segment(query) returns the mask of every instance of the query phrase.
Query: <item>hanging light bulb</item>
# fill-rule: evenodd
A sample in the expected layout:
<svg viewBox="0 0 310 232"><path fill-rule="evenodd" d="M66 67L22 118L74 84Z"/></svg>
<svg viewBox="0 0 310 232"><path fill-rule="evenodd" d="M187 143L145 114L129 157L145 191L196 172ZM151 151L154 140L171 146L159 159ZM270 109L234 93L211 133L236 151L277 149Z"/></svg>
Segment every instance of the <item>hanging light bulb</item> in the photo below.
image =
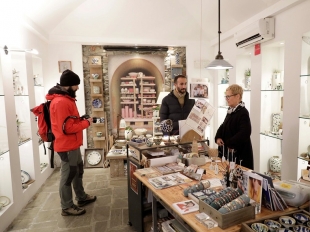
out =
<svg viewBox="0 0 310 232"><path fill-rule="evenodd" d="M220 27L220 0L218 0L218 34L218 44L219 48L217 56L216 55L215 60L210 63L206 68L209 69L230 69L234 67L226 61L224 59L221 52L220 51L220 32L221 34Z"/></svg>

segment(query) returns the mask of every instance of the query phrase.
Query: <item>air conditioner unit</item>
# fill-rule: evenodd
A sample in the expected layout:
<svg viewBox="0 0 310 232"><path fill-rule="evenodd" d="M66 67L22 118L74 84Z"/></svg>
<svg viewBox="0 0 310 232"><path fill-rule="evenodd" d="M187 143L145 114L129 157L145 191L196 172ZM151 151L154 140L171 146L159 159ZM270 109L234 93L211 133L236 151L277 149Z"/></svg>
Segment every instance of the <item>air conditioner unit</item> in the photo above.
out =
<svg viewBox="0 0 310 232"><path fill-rule="evenodd" d="M240 48L251 46L255 44L265 42L274 38L275 36L275 31L274 18L263 18L234 34L235 42L237 47Z"/></svg>

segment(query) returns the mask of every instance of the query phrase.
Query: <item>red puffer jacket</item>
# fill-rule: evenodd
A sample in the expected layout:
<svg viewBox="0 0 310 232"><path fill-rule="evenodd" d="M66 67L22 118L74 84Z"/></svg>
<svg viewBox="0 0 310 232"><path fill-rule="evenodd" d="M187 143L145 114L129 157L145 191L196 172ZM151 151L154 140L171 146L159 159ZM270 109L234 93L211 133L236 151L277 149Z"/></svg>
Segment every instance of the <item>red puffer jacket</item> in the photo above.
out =
<svg viewBox="0 0 310 232"><path fill-rule="evenodd" d="M81 119L76 105L75 103L75 99L67 95L66 92L61 93L58 86L54 86L49 92L46 96L46 100L52 100L50 107L50 114L52 129L53 134L55 135L54 148L55 152L64 152L74 150L78 148L82 145L83 141L83 136L82 132L85 128L89 127L90 123L86 120ZM66 121L65 126L65 130L66 134L63 133L63 126L64 122L68 116L72 116ZM52 91L56 89L58 91Z"/></svg>

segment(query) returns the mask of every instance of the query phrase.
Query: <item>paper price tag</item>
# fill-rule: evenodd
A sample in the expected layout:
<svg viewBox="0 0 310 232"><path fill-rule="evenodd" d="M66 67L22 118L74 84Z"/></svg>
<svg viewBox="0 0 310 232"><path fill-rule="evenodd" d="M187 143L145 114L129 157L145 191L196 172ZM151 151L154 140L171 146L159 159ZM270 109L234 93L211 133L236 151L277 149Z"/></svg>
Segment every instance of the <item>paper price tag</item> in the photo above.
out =
<svg viewBox="0 0 310 232"><path fill-rule="evenodd" d="M231 170L235 169L235 162L230 162L230 168Z"/></svg>

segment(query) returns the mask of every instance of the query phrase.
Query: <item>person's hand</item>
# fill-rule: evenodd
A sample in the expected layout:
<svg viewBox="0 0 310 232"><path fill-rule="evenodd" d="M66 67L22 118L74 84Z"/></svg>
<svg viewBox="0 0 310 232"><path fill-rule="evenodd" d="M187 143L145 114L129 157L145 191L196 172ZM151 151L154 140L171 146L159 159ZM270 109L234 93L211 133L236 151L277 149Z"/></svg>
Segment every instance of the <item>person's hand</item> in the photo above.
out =
<svg viewBox="0 0 310 232"><path fill-rule="evenodd" d="M93 123L93 118L91 117L86 119L88 120L90 125Z"/></svg>
<svg viewBox="0 0 310 232"><path fill-rule="evenodd" d="M216 141L217 145L219 146L223 146L224 144L223 140L220 138L219 137Z"/></svg>

